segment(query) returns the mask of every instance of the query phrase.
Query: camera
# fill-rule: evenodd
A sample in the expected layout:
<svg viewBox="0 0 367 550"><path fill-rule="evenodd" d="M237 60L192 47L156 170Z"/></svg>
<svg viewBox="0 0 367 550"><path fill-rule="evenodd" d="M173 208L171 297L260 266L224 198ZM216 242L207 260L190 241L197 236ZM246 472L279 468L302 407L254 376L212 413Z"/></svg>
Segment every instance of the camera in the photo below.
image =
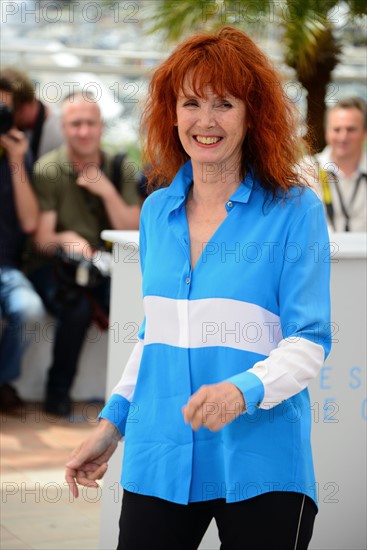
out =
<svg viewBox="0 0 367 550"><path fill-rule="evenodd" d="M99 285L103 279L111 275L112 254L107 252L101 251L97 253L90 259L83 256L82 254L66 251L60 247L56 251L54 259L57 277L65 286L70 288L81 287L91 289Z"/></svg>
<svg viewBox="0 0 367 550"><path fill-rule="evenodd" d="M0 135L3 134L7 133L13 126L13 110L7 105L0 101Z"/></svg>

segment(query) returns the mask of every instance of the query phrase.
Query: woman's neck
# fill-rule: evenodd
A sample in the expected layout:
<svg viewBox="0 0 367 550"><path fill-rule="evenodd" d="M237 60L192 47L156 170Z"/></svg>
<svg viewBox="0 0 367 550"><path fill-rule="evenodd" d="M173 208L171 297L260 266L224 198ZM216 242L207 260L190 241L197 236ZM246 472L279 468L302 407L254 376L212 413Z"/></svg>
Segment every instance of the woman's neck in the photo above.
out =
<svg viewBox="0 0 367 550"><path fill-rule="evenodd" d="M204 204L209 207L225 203L236 190L239 186L243 178L240 174L239 168L233 171L227 170L221 170L221 166L212 163L195 165L193 162L193 186L190 193L190 200L197 204Z"/></svg>

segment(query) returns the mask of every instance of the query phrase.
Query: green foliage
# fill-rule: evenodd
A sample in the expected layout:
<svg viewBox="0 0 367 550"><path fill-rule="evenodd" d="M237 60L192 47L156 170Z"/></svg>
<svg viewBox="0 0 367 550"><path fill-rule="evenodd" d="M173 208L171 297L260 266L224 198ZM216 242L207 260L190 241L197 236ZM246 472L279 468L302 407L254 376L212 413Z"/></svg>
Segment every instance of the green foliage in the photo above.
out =
<svg viewBox="0 0 367 550"><path fill-rule="evenodd" d="M154 0L154 10L149 32L162 31L169 42L176 42L188 34L203 30L211 30L227 24L241 28L247 32L256 24L275 25L283 27L286 38L287 60L293 68L297 66L295 59L300 53L302 58L299 63L300 70L305 71L313 69L305 69L305 65L314 63L316 59L317 45L321 43L332 54L338 55L340 49L332 43L334 35L333 24L340 20L343 7L349 7L350 17L367 14L367 3L363 0L347 0L341 4L338 0L285 0L281 2L274 0L220 0ZM290 49L294 50L293 56Z"/></svg>
<svg viewBox="0 0 367 550"><path fill-rule="evenodd" d="M201 0L189 0L188 2L180 0L155 0L155 14L150 32L155 32L159 30L164 30L166 36L169 41L179 41L185 33L205 28L206 22L204 2ZM211 4L215 5L217 3L207 2L207 6L209 5L207 17L210 21L215 14L215 10L210 10Z"/></svg>
<svg viewBox="0 0 367 550"><path fill-rule="evenodd" d="M338 62L341 51L341 47L333 34L332 28L328 20L321 17L309 17L305 16L303 20L296 21L291 25L287 26L284 36L285 50L285 60L288 65L296 70L297 75L302 82L313 77L316 73L319 65L323 65L324 69L330 72L334 69Z"/></svg>
<svg viewBox="0 0 367 550"><path fill-rule="evenodd" d="M349 0L347 3L349 6L352 16L357 16L366 15L367 11L367 7L366 2L365 0Z"/></svg>

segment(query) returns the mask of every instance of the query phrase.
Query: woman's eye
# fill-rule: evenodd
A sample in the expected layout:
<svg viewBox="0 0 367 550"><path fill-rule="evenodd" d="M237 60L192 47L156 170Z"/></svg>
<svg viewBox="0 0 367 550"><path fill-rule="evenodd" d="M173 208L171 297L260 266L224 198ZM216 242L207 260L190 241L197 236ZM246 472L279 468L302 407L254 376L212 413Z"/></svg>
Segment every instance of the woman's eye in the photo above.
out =
<svg viewBox="0 0 367 550"><path fill-rule="evenodd" d="M231 108L232 106L232 104L226 101L222 101L220 104L220 107Z"/></svg>
<svg viewBox="0 0 367 550"><path fill-rule="evenodd" d="M185 108L187 106L197 106L197 102L193 100L189 100L191 101L186 101L184 104Z"/></svg>

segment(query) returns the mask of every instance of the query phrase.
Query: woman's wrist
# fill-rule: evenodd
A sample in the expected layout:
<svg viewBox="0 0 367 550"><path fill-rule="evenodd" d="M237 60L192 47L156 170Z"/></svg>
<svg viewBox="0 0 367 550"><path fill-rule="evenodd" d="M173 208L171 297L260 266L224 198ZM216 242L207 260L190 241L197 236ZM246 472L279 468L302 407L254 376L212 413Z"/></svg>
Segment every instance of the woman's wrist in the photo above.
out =
<svg viewBox="0 0 367 550"><path fill-rule="evenodd" d="M104 418L101 418L99 422L99 429L105 434L118 441L120 440L122 436L120 432L116 426L110 421Z"/></svg>

